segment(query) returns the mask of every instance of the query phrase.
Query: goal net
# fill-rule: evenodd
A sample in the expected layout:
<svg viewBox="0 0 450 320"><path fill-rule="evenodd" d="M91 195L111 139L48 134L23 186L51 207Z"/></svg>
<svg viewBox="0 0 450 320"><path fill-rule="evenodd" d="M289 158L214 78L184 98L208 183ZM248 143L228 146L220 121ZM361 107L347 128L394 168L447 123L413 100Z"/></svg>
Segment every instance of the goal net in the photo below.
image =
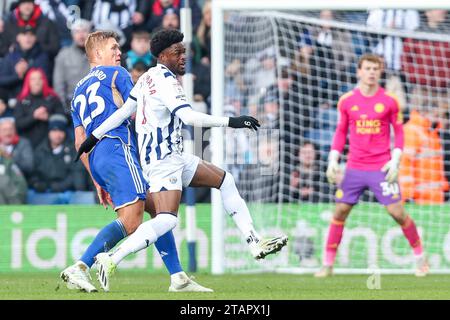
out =
<svg viewBox="0 0 450 320"><path fill-rule="evenodd" d="M420 196L406 204L406 211L416 222L432 271L450 273L450 208L446 183L450 176L450 140L448 120L450 73L449 11L410 9L344 10L223 10L222 35L215 35L214 41L221 41L222 56L213 62L213 85L219 86L212 110L217 114L232 115L249 114L259 119L262 125L258 133L226 130L212 146L225 145L216 159L234 175L243 198L247 201L257 229L262 235L270 236L282 233L289 235L288 247L261 262L254 261L232 220L226 216L213 236L217 238L213 246L213 272L255 272L259 271L312 272L321 267L323 251L334 206L335 187L327 183L325 174L328 154L338 119L336 104L340 96L353 89L357 82L356 74L358 58L365 53L376 53L383 57L385 66L381 84L398 98L406 124L413 116L415 111L435 113L439 121L430 125L430 131L440 127L439 135L423 137L407 148L415 148L417 162L413 170L426 170L425 178L409 173L416 179L410 199L422 193L423 189L433 190L430 201L420 202ZM335 266L337 273L364 273L370 270L391 273L406 273L414 271L413 253L401 229L376 200L371 192L366 191L347 219ZM439 154L431 166L422 160L427 157L426 148ZM424 144L434 143L433 137L441 142L442 148ZM221 211L220 201L213 201L214 210ZM345 155L340 162L345 166Z"/></svg>

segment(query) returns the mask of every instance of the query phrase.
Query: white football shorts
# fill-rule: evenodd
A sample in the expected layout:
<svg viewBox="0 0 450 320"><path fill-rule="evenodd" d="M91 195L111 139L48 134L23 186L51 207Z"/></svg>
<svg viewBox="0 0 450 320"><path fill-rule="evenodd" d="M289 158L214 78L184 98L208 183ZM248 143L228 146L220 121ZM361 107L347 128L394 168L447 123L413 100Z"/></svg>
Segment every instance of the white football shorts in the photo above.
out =
<svg viewBox="0 0 450 320"><path fill-rule="evenodd" d="M150 186L149 191L151 193L169 190L183 190L183 188L189 186L194 176L201 158L188 153L172 153L162 160L159 160L143 167L143 172Z"/></svg>

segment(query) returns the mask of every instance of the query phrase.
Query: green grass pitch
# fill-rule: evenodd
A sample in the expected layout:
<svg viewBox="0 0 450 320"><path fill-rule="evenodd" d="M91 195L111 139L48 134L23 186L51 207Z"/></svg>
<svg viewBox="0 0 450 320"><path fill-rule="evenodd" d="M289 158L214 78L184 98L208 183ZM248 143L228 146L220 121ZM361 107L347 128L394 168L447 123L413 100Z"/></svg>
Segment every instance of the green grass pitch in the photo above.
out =
<svg viewBox="0 0 450 320"><path fill-rule="evenodd" d="M63 283L58 290L54 290L59 282L58 273L34 273L0 274L0 299L55 300L131 300L135 299L144 300L277 300L368 299L417 299L421 300L430 299L450 299L450 275L432 275L422 278L417 278L412 275L380 275L380 289L368 289L367 284L368 276L360 275L336 275L330 278L322 279L316 279L311 275L263 274L214 276L206 274L198 274L194 277L200 284L213 288L215 293L168 293L169 276L165 274L154 274L123 272L119 271L111 281L111 292L86 293L68 290ZM95 285L99 288L98 282L94 279Z"/></svg>

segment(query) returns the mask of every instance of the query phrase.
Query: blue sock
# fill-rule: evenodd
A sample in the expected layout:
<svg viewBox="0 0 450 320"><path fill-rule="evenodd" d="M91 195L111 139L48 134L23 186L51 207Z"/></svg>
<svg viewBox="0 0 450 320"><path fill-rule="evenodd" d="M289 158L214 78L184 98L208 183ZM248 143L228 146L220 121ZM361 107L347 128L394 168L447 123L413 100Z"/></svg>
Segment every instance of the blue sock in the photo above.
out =
<svg viewBox="0 0 450 320"><path fill-rule="evenodd" d="M89 246L83 255L80 259L82 261L90 268L94 263L94 258L97 254L102 252L106 252L113 248L118 242L127 236L127 234L123 225L119 219L117 219L111 223L103 228L97 235L93 241Z"/></svg>
<svg viewBox="0 0 450 320"><path fill-rule="evenodd" d="M172 231L170 231L159 237L155 243L155 247L156 247L166 267L170 274L171 275L183 271L179 259L176 246L175 240Z"/></svg>

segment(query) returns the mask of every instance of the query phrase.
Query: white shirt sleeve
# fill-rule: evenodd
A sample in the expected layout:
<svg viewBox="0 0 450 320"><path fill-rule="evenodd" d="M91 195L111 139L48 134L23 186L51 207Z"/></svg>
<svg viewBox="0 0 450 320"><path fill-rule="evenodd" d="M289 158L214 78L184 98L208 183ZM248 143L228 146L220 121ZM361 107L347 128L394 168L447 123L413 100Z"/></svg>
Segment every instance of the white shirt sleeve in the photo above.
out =
<svg viewBox="0 0 450 320"><path fill-rule="evenodd" d="M191 106L188 102L184 90L178 81L171 75L165 75L165 77L161 79L157 90L161 92L159 96L164 105L169 109L172 114L178 116L184 124L199 127L224 127L228 126L229 118L227 117L221 117L213 116L192 110Z"/></svg>
<svg viewBox="0 0 450 320"><path fill-rule="evenodd" d="M123 106L116 111L103 122L99 127L95 129L92 133L98 139L102 138L105 134L111 130L116 128L122 124L126 120L137 110L137 103L134 97L130 93L130 96L123 105Z"/></svg>
<svg viewBox="0 0 450 320"><path fill-rule="evenodd" d="M181 119L183 123L187 125L191 125L197 127L227 127L229 122L229 117L221 117L209 115L204 113L195 111L190 107L184 107L179 109L175 111L177 116Z"/></svg>
<svg viewBox="0 0 450 320"><path fill-rule="evenodd" d="M173 115L179 109L185 107L190 106L187 100L184 90L180 84L177 79L176 79L171 75L161 79L161 83L158 83L158 90L162 92L158 95L163 103L170 111Z"/></svg>

